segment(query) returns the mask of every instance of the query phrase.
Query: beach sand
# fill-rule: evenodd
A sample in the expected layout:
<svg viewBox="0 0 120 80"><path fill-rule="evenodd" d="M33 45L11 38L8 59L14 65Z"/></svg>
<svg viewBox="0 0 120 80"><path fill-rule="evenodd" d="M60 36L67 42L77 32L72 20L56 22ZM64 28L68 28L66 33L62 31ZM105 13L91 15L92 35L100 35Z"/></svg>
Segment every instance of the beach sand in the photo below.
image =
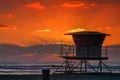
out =
<svg viewBox="0 0 120 80"><path fill-rule="evenodd" d="M50 80L120 80L120 74L114 75L73 75L69 74L71 75L68 74L66 75L52 75L50 76ZM0 75L0 80L42 80L42 75Z"/></svg>

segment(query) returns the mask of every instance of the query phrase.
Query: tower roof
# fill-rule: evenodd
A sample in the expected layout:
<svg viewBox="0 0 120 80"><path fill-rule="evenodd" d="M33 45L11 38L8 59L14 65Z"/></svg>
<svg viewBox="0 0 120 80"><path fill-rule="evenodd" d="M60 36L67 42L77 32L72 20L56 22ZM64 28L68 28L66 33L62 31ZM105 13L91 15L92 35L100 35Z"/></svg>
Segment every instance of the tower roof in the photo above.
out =
<svg viewBox="0 0 120 80"><path fill-rule="evenodd" d="M80 31L82 32L78 32L68 33L64 35L101 35L110 36L110 34L102 33L102 32L90 31Z"/></svg>

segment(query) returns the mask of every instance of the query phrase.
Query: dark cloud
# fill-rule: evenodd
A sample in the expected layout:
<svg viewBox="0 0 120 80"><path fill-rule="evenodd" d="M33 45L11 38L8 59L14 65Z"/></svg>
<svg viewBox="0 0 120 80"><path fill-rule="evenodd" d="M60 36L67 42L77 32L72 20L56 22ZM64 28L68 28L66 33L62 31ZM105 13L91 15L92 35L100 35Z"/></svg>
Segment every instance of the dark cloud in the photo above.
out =
<svg viewBox="0 0 120 80"><path fill-rule="evenodd" d="M2 28L9 27L7 25L1 24L0 23L0 27Z"/></svg>
<svg viewBox="0 0 120 80"><path fill-rule="evenodd" d="M120 59L120 44L115 44L117 45L112 45L108 46L108 55L110 60L117 61L119 62L120 61L119 57Z"/></svg>
<svg viewBox="0 0 120 80"><path fill-rule="evenodd" d="M60 51L59 52L60 48L60 45L54 44L53 44L41 45L43 44L30 46L27 47L21 46L10 44L2 44L1 43L0 48L1 55L5 55L18 54L25 54L34 53L38 53L42 54L47 53L51 54L52 53L59 53Z"/></svg>
<svg viewBox="0 0 120 80"><path fill-rule="evenodd" d="M0 62L32 62L36 61L41 62L47 61L54 62L57 60L57 61L61 61L59 60L60 58L54 54L59 54L60 52L60 45L58 44L50 44L42 45L42 44L30 46L27 47L21 46L10 44L1 44L0 47ZM120 45L110 45L112 46L108 46L108 56L110 61L120 61L119 59L120 55Z"/></svg>
<svg viewBox="0 0 120 80"><path fill-rule="evenodd" d="M115 56L120 55L120 44L115 44L117 45L112 45L108 46L109 52L111 53L112 51L112 54L118 54Z"/></svg>
<svg viewBox="0 0 120 80"><path fill-rule="evenodd" d="M56 62L56 61L56 60L52 60L56 58L57 59L58 59L57 61L59 61L60 61L58 56L55 55L58 55L60 52L60 45L55 44L41 45L43 44L30 46L27 47L21 46L10 44L0 44L0 62L7 63L5 62L10 63L15 63L13 62L18 63L25 63L23 62L27 63L40 62L38 63L47 62Z"/></svg>
<svg viewBox="0 0 120 80"><path fill-rule="evenodd" d="M0 24L0 29L4 29L11 30L16 30L16 26L14 25L10 25Z"/></svg>

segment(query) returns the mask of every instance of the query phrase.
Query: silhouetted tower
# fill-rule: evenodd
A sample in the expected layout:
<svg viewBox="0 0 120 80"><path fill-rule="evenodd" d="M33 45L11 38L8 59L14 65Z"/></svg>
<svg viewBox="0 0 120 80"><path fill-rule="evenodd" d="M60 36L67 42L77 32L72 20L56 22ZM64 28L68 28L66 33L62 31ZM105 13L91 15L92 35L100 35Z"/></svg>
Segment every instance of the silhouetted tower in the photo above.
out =
<svg viewBox="0 0 120 80"><path fill-rule="evenodd" d="M104 40L106 36L109 36L109 34L101 33L101 32L85 31L81 31L83 32L79 32L64 34L67 35L72 35L74 43L76 44L74 45L62 45L61 50L61 57L65 59L65 62L60 66L62 66L60 69L60 67L55 71L58 72L72 73L75 72L86 73L90 71L91 73L91 70L95 72L106 72L105 68L110 72L111 72L109 68L103 63L103 60L108 60L107 53L107 47L104 47L104 55L102 52L102 45ZM88 61L89 60L93 60L98 61L98 65L96 66L91 65Z"/></svg>

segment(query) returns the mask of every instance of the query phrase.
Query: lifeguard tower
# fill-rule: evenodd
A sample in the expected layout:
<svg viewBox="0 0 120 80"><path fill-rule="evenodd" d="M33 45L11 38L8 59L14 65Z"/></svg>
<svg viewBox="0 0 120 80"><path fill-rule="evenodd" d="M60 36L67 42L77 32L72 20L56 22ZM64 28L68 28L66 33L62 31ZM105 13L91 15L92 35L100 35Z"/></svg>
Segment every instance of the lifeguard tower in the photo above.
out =
<svg viewBox="0 0 120 80"><path fill-rule="evenodd" d="M87 31L83 31L81 32L77 32L64 34L67 35L72 35L73 40L75 44L76 45L61 45L61 53L60 57L64 58L65 60L56 70L55 72L59 73L63 72L64 73L87 73L91 72L100 73L107 72L111 72L111 71L107 65L102 61L107 60L108 60L107 53L107 47L102 47L103 42L106 36L110 36L109 34L101 33L102 32ZM90 61L96 61L96 65L95 63L94 65L89 62Z"/></svg>

